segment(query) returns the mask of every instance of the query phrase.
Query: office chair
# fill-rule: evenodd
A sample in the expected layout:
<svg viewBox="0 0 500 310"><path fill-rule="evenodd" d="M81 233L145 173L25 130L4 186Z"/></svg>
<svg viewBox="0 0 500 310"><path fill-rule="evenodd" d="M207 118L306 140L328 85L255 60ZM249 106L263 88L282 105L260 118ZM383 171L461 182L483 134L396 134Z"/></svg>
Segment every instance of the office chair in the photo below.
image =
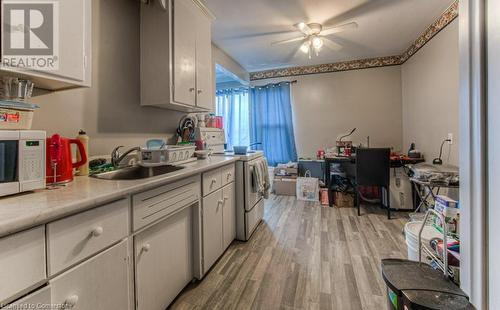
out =
<svg viewBox="0 0 500 310"><path fill-rule="evenodd" d="M358 216L361 216L360 205L361 200L359 188L361 186L378 186L380 189L381 204L383 207L384 196L382 191L385 191L386 203L388 218L389 220L391 218L390 209L390 196L389 192L390 182L390 148L358 148L356 156L356 198L357 202Z"/></svg>

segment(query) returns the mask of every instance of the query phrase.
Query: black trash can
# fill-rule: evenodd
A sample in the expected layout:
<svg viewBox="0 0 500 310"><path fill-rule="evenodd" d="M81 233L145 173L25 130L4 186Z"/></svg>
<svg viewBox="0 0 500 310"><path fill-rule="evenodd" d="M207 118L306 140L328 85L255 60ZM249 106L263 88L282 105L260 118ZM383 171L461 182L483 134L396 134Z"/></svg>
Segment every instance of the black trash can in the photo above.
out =
<svg viewBox="0 0 500 310"><path fill-rule="evenodd" d="M382 275L387 287L388 310L394 310L447 309L474 309L468 300L467 296L460 288L438 271L433 269L427 264L401 259L383 259L381 263Z"/></svg>
<svg viewBox="0 0 500 310"><path fill-rule="evenodd" d="M475 309L465 296L442 292L419 290L403 290L403 299L404 309L420 310L435 309L472 310Z"/></svg>

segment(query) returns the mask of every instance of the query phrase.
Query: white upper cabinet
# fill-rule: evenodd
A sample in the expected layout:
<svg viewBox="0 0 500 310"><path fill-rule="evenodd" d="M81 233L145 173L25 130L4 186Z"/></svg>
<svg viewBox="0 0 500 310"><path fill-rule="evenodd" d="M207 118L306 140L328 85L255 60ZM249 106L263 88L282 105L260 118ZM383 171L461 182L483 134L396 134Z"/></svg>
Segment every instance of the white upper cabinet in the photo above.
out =
<svg viewBox="0 0 500 310"><path fill-rule="evenodd" d="M164 10L158 1L154 1L141 5L141 106L153 106L186 112L205 111L214 111L214 91L213 66L211 48L211 24L213 17L199 0L167 0L167 10Z"/></svg>
<svg viewBox="0 0 500 310"><path fill-rule="evenodd" d="M212 68L213 67L211 41L211 19L205 15L202 11L198 10L196 21L197 22L196 31L196 103L198 107L209 110L213 110L215 94L214 93L214 84Z"/></svg>
<svg viewBox="0 0 500 310"><path fill-rule="evenodd" d="M42 4L47 1L47 6L26 6L25 10L29 10L29 20L17 15L16 10L9 10L9 1L4 0L3 4L2 23L5 27L2 35L10 34L10 41L7 37L2 40L2 58L10 60L8 65L6 61L0 70L2 75L15 76L33 80L36 87L51 90L91 86L92 16L92 0L59 0L53 1L41 0ZM9 31L8 27L14 28L16 24L31 29L30 35L23 36L14 30Z"/></svg>
<svg viewBox="0 0 500 310"><path fill-rule="evenodd" d="M192 1L180 0L174 0L173 31L173 67L174 101L191 106L196 106L196 89L195 85L197 78L196 74L197 66L197 55L196 51L197 43L197 26L193 25L193 21L197 21L198 18L197 9Z"/></svg>

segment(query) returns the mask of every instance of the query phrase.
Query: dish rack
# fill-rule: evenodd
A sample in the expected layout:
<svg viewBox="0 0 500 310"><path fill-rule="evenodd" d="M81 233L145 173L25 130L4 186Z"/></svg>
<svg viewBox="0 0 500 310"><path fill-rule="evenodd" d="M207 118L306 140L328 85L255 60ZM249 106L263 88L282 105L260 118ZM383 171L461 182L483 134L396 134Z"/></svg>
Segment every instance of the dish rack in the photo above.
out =
<svg viewBox="0 0 500 310"><path fill-rule="evenodd" d="M443 273L445 277L449 277L452 279L456 279L455 271L449 266L448 261L448 225L445 220L445 217L440 213L433 209L428 209L423 220L422 226L419 231L418 237L419 251L419 260L422 264L422 253L432 261ZM442 253L443 253L442 257L439 257L438 253L437 246L435 251L429 245L422 243L422 233L430 215L437 216L442 224L443 246Z"/></svg>
<svg viewBox="0 0 500 310"><path fill-rule="evenodd" d="M160 148L142 148L140 154L140 158L139 165L146 167L151 167L184 163L188 162L193 157L196 147L197 146L191 145L167 145Z"/></svg>

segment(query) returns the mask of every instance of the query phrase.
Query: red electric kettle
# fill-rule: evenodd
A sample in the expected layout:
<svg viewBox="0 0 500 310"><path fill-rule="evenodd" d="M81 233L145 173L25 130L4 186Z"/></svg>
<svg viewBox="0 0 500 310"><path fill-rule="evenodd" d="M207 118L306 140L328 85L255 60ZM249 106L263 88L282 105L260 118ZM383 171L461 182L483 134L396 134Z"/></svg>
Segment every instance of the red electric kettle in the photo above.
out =
<svg viewBox="0 0 500 310"><path fill-rule="evenodd" d="M73 169L84 165L87 161L87 155L84 147L80 140L64 138L57 134L55 134L51 137L47 138L46 149L46 183L48 184L72 182L73 178ZM72 158L71 143L76 145L81 156L81 160L73 164Z"/></svg>

